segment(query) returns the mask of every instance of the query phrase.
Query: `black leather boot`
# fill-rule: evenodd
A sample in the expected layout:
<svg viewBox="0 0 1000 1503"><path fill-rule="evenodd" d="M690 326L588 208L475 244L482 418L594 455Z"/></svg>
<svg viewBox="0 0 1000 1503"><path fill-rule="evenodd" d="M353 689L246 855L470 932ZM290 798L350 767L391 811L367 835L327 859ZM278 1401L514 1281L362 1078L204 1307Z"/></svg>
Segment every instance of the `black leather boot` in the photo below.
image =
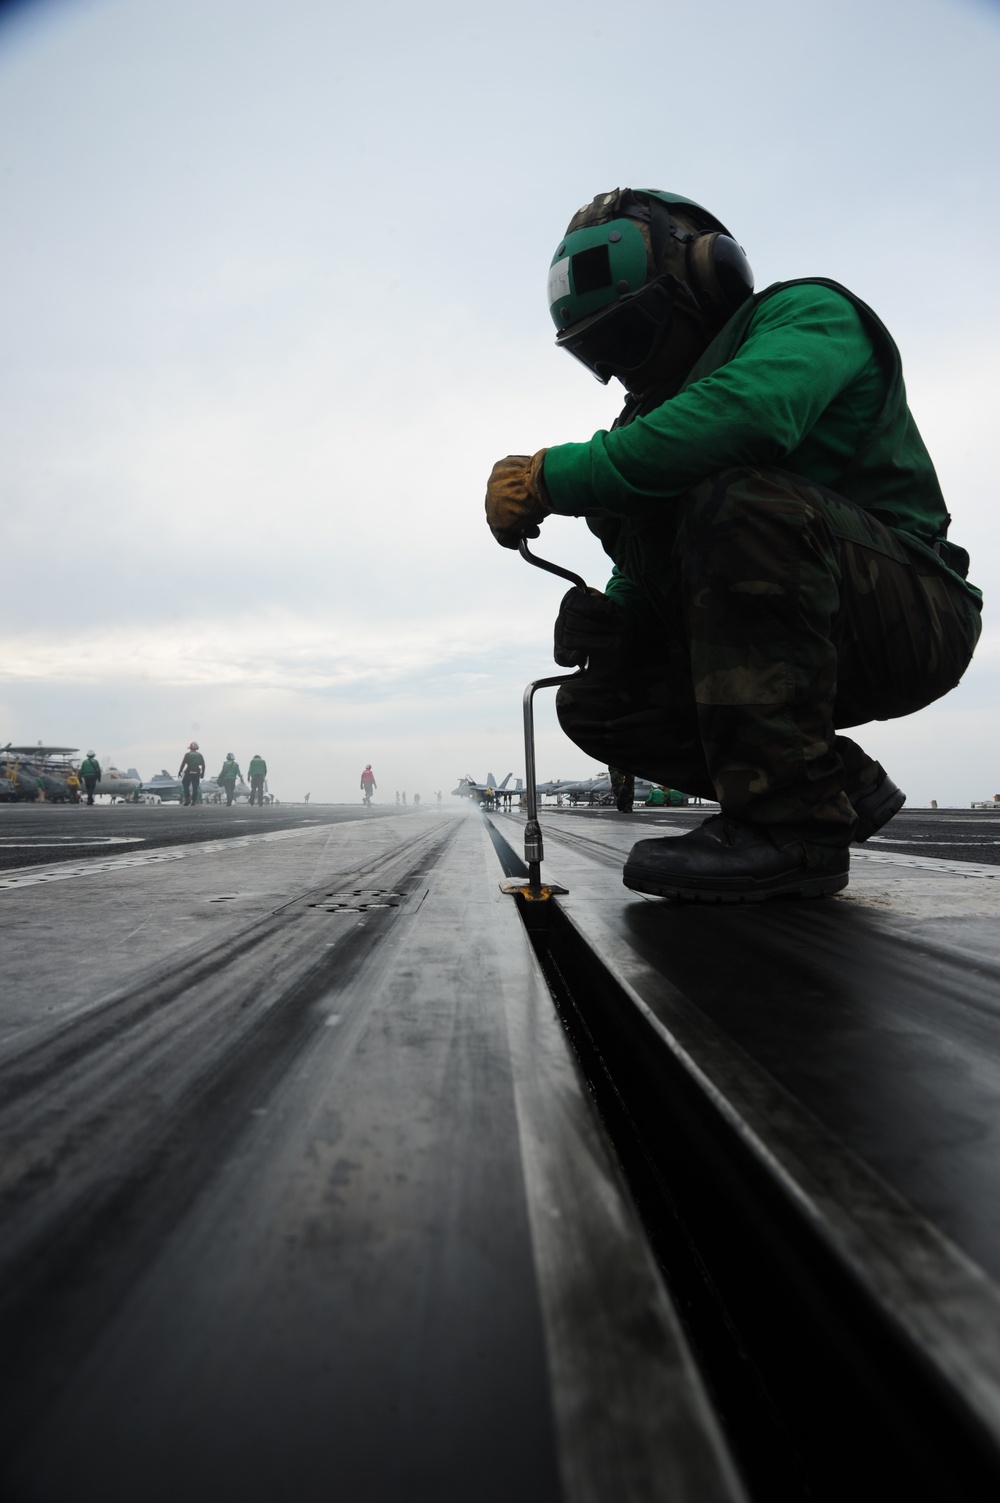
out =
<svg viewBox="0 0 1000 1503"><path fill-rule="evenodd" d="M721 814L709 818L701 826L683 836L637 841L624 867L623 882L630 889L659 896L690 901L731 903L760 901L777 896L822 897L839 891L849 883L849 849L831 849L794 840L779 849L762 827L736 821Z"/></svg>
<svg viewBox="0 0 1000 1503"><path fill-rule="evenodd" d="M865 842L891 819L905 803L907 797L890 778L880 764L874 763L878 775L877 780L862 787L847 786L845 791L859 820L852 839L856 842Z"/></svg>

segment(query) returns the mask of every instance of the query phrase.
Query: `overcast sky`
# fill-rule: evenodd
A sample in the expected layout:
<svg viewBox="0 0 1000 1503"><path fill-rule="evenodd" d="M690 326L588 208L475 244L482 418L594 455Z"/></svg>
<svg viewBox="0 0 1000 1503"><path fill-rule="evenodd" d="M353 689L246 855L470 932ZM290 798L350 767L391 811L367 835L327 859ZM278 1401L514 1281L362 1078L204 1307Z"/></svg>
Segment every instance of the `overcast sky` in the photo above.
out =
<svg viewBox="0 0 1000 1503"><path fill-rule="evenodd" d="M587 436L612 422L621 400L554 347L544 291L548 264L571 212L597 192L622 184L679 190L710 206L744 244L761 288L778 279L816 274L843 281L879 311L901 347L910 400L988 606L978 658L958 691L921 714L859 734L916 802L964 803L998 792L1000 641L991 608L1000 580L997 430L1000 7L985 0L654 0L614 8L604 0L370 0L364 5L322 0L40 0L0 19L0 277L3 649L0 655L0 743L43 740L95 748L151 777L196 736L210 763L265 754L281 798L353 799L361 766L372 761L382 793L450 791L461 773L523 773L519 699L526 680L551 672L551 622L563 588L493 543L482 518L484 482L496 457ZM537 548L602 585L610 567L581 521L550 519ZM539 705L539 777L585 776L595 770L555 727L550 690Z"/></svg>

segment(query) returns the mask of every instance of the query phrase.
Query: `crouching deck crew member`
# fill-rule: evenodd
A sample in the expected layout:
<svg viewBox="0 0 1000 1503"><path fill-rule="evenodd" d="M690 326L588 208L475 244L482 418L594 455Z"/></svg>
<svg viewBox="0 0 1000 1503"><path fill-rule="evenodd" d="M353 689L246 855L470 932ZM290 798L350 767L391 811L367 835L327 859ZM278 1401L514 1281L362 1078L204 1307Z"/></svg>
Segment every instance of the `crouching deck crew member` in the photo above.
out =
<svg viewBox="0 0 1000 1503"><path fill-rule="evenodd" d="M822 897L848 884L850 842L869 838L900 808L905 797L877 762L843 731L869 721L908 715L949 692L965 671L979 636L981 595L967 580L968 555L947 538L950 519L930 457L908 409L897 345L875 313L847 289L821 276L775 284L755 295L747 257L720 221L696 204L670 192L623 189L600 195L573 216L549 272L549 304L559 343L605 383L616 377L628 391L624 408L610 432L497 462L487 486L486 517L497 541L512 548L552 513L584 517L615 564L605 592L569 592L556 622L556 661L588 668L558 694L562 728L591 757L649 780L719 801L721 812L684 836L638 842L624 867L625 885L646 893L702 901L756 900L786 894Z"/></svg>

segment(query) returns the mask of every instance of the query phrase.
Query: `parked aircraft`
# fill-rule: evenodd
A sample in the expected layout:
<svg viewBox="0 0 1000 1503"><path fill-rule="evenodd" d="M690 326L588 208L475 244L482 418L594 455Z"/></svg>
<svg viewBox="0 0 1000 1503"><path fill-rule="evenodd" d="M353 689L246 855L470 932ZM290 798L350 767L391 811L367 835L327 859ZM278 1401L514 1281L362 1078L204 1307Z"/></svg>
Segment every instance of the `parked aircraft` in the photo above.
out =
<svg viewBox="0 0 1000 1503"><path fill-rule="evenodd" d="M39 742L32 746L14 746L9 743L0 750L0 774L13 791L0 790L0 797L31 799L38 796L38 779L42 780L46 800L57 802L70 800L71 796L66 780L71 772L79 772L79 762L72 760L80 748L49 746ZM110 796L112 800L133 798L138 795L141 785L140 774L133 768L122 774L106 757L102 760L102 775L95 786L94 794Z"/></svg>
<svg viewBox="0 0 1000 1503"><path fill-rule="evenodd" d="M226 797L225 789L216 778L204 779L201 785L202 800L206 802L221 803ZM234 801L249 800L250 788L242 778L237 781L234 793Z"/></svg>
<svg viewBox="0 0 1000 1503"><path fill-rule="evenodd" d="M142 780L136 769L130 768L127 773L122 773L116 767L102 763L102 775L95 786L94 792L98 795L109 795L113 801L119 798L136 801L142 787Z"/></svg>
<svg viewBox="0 0 1000 1503"><path fill-rule="evenodd" d="M452 792L452 796L465 797L477 803L492 802L496 794L507 790L507 786L513 774L508 772L502 783L498 783L494 774L488 773L486 783L477 783L470 775L466 775L459 780L459 784ZM519 794L522 790L522 780L518 778L515 790Z"/></svg>
<svg viewBox="0 0 1000 1503"><path fill-rule="evenodd" d="M535 785L539 801L549 796L563 799L573 806L582 803L590 805L614 805L614 799L610 776L606 771L589 779L569 780L552 780ZM511 773L499 784L491 772L484 783L477 783L469 774L462 778L452 792L452 796L465 797L479 804L499 802L501 793L519 798L524 791L522 780L518 778L513 789L508 789ZM655 784L638 776L635 781L634 802L638 805L644 803Z"/></svg>
<svg viewBox="0 0 1000 1503"><path fill-rule="evenodd" d="M2 791L2 796L8 799L33 800L43 791L46 799L54 802L69 801L71 796L66 779L73 767L68 758L79 749L44 745L40 742L33 746L15 746L9 743L0 750L0 769L6 786Z"/></svg>
<svg viewBox="0 0 1000 1503"><path fill-rule="evenodd" d="M165 768L160 773L142 785L142 794L151 798L156 797L162 802L183 802L183 781L169 774ZM202 778L199 787L199 802L204 803L219 803L225 798L225 792L216 778ZM240 779L235 794L236 799L249 798L250 788Z"/></svg>
<svg viewBox="0 0 1000 1503"><path fill-rule="evenodd" d="M611 783L610 776L606 773L589 779L565 782L557 792L564 797L573 805L581 801L592 803L598 802L601 795L611 793Z"/></svg>
<svg viewBox="0 0 1000 1503"><path fill-rule="evenodd" d="M141 794L159 798L162 802L180 801L183 796L182 780L169 774L165 768L159 773L149 780L143 782L141 786Z"/></svg>
<svg viewBox="0 0 1000 1503"><path fill-rule="evenodd" d="M5 800L35 800L39 795L38 778L42 777L44 792L55 800L69 798L68 789L64 780L56 779L48 768L44 755L49 750L64 752L75 750L63 748L49 749L42 747L16 747L9 743L0 752L0 773L3 779L2 795Z"/></svg>
<svg viewBox="0 0 1000 1503"><path fill-rule="evenodd" d="M610 778L606 773L603 777L598 775L593 778L584 780L574 780L558 779L536 784L536 793L538 798L553 797L567 798L572 803L589 796L592 790L596 793L610 792Z"/></svg>
<svg viewBox="0 0 1000 1503"><path fill-rule="evenodd" d="M163 768L160 773L142 784L142 794L151 797L156 797L162 802L183 802L183 780L170 774ZM216 778L203 778L200 783L199 792L201 802L219 802L224 795ZM242 791L249 797L249 789L241 783L236 796Z"/></svg>
<svg viewBox="0 0 1000 1503"><path fill-rule="evenodd" d="M606 773L586 780L556 782L539 785L537 791L539 796L550 795L566 798L572 806L582 802L589 804L614 804L614 798L610 776ZM655 785L647 780L636 777L634 799L636 804L643 803Z"/></svg>

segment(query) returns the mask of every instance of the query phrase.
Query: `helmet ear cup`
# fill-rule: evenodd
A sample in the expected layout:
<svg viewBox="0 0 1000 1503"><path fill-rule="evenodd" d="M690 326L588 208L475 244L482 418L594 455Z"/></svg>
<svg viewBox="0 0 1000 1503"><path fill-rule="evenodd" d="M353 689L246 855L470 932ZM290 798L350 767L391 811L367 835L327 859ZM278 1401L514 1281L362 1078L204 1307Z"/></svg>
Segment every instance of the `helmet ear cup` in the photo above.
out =
<svg viewBox="0 0 1000 1503"><path fill-rule="evenodd" d="M687 266L690 286L702 310L716 321L725 322L752 295L754 283L753 273L742 249L730 236L717 232L709 232L694 236L688 243Z"/></svg>

